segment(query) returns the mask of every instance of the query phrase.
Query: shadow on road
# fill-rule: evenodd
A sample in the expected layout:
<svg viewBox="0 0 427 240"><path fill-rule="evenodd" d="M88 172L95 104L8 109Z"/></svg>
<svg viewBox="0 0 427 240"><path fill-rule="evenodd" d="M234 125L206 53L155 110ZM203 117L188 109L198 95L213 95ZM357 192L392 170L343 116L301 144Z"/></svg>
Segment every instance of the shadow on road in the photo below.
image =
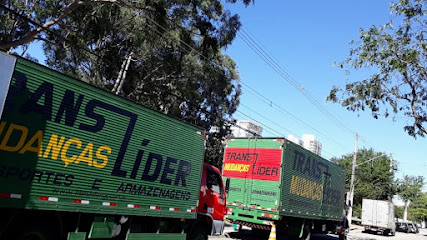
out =
<svg viewBox="0 0 427 240"><path fill-rule="evenodd" d="M269 238L270 233L268 231L262 232L253 233L251 230L242 230L238 232L231 232L226 234L226 237L231 239L250 240L268 240ZM311 238L313 240L337 240L338 238L337 236L333 236L321 234L313 234ZM277 240L288 240L291 239L287 236L278 234L276 237Z"/></svg>

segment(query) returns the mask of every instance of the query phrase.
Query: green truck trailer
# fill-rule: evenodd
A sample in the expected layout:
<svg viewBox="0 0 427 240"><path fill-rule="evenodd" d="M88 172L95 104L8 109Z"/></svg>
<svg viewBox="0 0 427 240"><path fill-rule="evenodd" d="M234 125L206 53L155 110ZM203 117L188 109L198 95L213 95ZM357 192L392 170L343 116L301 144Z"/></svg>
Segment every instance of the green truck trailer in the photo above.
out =
<svg viewBox="0 0 427 240"><path fill-rule="evenodd" d="M228 213L227 218L235 224L251 227L254 231L260 229L269 230L274 224L278 232L287 231L289 235L295 238L309 239L312 231L320 232L335 231L336 226L341 220L343 215L344 199L345 174L343 169L337 165L284 138L236 138L227 140L223 160L223 178L227 180L229 187L227 199Z"/></svg>
<svg viewBox="0 0 427 240"><path fill-rule="evenodd" d="M225 196L219 170L203 164L205 135L203 130L130 101L22 58L0 53L0 239L35 239L46 240L69 239L184 239L192 234L206 240L208 234L222 233L225 208ZM203 196L209 202L198 210L199 198ZM201 187L202 182L209 183L208 187ZM213 184L216 191L208 191ZM219 217L213 218L214 213Z"/></svg>

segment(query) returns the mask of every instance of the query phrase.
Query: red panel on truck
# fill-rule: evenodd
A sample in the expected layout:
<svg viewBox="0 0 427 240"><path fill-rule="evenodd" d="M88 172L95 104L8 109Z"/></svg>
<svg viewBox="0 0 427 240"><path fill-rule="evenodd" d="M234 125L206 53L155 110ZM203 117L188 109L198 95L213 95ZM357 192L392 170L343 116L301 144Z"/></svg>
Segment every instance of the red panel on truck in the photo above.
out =
<svg viewBox="0 0 427 240"><path fill-rule="evenodd" d="M241 148L225 148L223 176L227 177L258 180L273 181L278 182L280 178L280 169L282 149L281 149Z"/></svg>

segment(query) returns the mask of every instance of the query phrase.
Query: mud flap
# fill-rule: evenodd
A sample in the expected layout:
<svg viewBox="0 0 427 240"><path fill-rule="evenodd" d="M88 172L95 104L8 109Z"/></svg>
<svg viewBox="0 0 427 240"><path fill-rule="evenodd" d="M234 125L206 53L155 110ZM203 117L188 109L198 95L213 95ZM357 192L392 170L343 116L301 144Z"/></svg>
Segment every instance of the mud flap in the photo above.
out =
<svg viewBox="0 0 427 240"><path fill-rule="evenodd" d="M76 232L74 233L68 233L68 235L67 240L85 240L86 238L86 234L88 233L84 232Z"/></svg>
<svg viewBox="0 0 427 240"><path fill-rule="evenodd" d="M114 222L115 218L113 217L102 217L96 216L98 217L94 217L94 219L92 223L91 229L89 233L89 239L96 238L111 238L113 233L114 226Z"/></svg>

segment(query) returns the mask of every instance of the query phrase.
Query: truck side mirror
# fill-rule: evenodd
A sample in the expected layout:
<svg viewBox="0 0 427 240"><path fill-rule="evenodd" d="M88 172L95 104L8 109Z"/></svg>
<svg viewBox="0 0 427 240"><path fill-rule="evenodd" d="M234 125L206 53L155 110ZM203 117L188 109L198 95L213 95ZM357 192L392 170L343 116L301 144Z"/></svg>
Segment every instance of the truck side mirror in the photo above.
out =
<svg viewBox="0 0 427 240"><path fill-rule="evenodd" d="M230 178L228 178L226 179L226 183L225 190L227 195L228 195L230 184Z"/></svg>

